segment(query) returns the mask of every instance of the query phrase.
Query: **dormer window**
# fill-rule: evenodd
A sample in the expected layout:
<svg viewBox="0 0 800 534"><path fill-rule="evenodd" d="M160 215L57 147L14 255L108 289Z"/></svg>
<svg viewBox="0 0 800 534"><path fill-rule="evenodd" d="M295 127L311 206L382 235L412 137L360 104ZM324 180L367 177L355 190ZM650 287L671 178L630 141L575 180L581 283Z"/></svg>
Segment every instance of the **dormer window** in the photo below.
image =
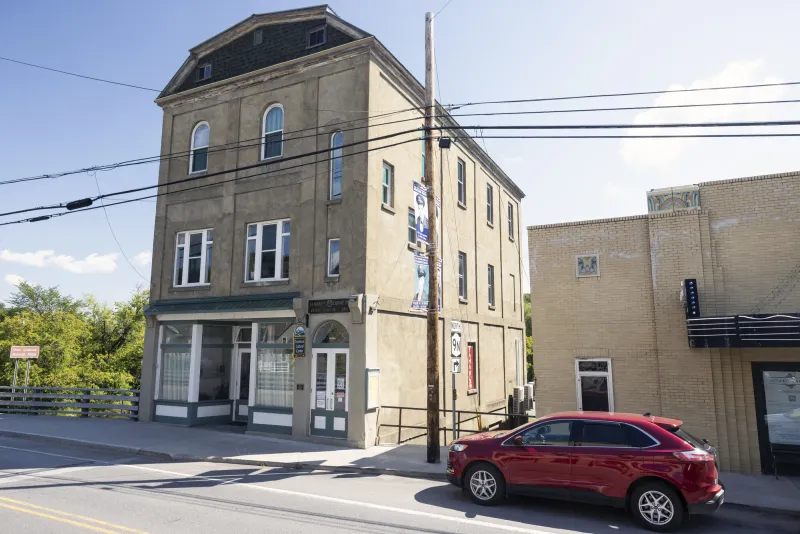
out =
<svg viewBox="0 0 800 534"><path fill-rule="evenodd" d="M263 29L259 29L254 32L253 37L253 42L254 46L256 46L262 44L263 40Z"/></svg>
<svg viewBox="0 0 800 534"><path fill-rule="evenodd" d="M198 67L197 72L197 81L202 81L210 78L212 73L212 68L211 64L205 64Z"/></svg>
<svg viewBox="0 0 800 534"><path fill-rule="evenodd" d="M326 26L322 26L309 31L307 35L307 48L313 48L325 44L327 35Z"/></svg>

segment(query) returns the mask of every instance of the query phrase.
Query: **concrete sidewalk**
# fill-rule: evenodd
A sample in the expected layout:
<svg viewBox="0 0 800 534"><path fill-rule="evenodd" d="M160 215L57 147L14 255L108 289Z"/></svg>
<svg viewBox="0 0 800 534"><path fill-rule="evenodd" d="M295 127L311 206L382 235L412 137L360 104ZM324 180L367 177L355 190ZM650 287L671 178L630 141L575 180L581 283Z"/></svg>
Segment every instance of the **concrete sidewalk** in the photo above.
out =
<svg viewBox="0 0 800 534"><path fill-rule="evenodd" d="M62 442L184 461L202 461L285 467L308 470L319 469L336 471L372 473L445 480L444 465L447 450L442 448L442 464L428 464L425 460L425 448L419 445L377 446L365 450L217 431L160 424L147 424L111 419L12 415L0 414L0 435ZM732 473L723 472L719 475L726 488L725 504L767 512L791 514L800 516L800 479L782 476L777 481L773 476Z"/></svg>

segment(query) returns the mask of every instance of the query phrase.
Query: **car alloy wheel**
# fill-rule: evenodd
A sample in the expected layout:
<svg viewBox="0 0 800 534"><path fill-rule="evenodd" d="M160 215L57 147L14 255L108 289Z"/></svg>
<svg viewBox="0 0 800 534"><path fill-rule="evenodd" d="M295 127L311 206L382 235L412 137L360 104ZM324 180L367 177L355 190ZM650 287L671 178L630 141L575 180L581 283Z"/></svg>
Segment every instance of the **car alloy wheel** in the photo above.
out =
<svg viewBox="0 0 800 534"><path fill-rule="evenodd" d="M674 504L670 498L662 492L655 490L650 490L643 493L639 499L638 504L640 514L645 520L653 525L663 527L671 522L675 514Z"/></svg>
<svg viewBox="0 0 800 534"><path fill-rule="evenodd" d="M471 474L469 483L472 494L477 498L483 501L488 501L495 497L497 490L497 482L494 476L486 470L478 470Z"/></svg>

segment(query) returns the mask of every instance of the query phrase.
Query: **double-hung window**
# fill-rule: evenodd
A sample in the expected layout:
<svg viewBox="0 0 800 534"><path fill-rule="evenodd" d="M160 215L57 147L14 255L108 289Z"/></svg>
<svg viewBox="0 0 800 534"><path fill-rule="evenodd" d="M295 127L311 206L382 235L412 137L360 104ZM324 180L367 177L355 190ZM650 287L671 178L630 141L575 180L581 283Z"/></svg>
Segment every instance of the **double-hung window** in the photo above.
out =
<svg viewBox="0 0 800 534"><path fill-rule="evenodd" d="M384 162L382 170L382 204L393 208L394 188L394 167L388 163Z"/></svg>
<svg viewBox="0 0 800 534"><path fill-rule="evenodd" d="M207 122L199 122L192 131L190 151L189 172L193 173L206 171L208 166L208 151L210 135L210 129Z"/></svg>
<svg viewBox="0 0 800 534"><path fill-rule="evenodd" d="M331 136L330 169L330 176L329 199L334 200L342 198L342 188L343 158L342 154L343 134L341 131L337 131Z"/></svg>
<svg viewBox="0 0 800 534"><path fill-rule="evenodd" d="M328 250L327 273L327 277L338 277L340 273L340 239L336 238L328 240Z"/></svg>
<svg viewBox="0 0 800 534"><path fill-rule="evenodd" d="M245 276L246 282L261 281L267 281L288 280L289 276L290 241L291 225L290 219L281 220L258 223L254 223L247 226Z"/></svg>
<svg viewBox="0 0 800 534"><path fill-rule="evenodd" d="M416 225L415 210L412 208L408 208L408 222L407 220L408 228L408 234L407 239L410 244L416 244L417 240Z"/></svg>
<svg viewBox="0 0 800 534"><path fill-rule="evenodd" d="M465 253L459 251L458 256L458 273L459 295L460 299L467 299L467 258Z"/></svg>
<svg viewBox="0 0 800 534"><path fill-rule="evenodd" d="M466 205L466 167L465 162L458 158L457 165L457 196L458 203L464 206Z"/></svg>
<svg viewBox="0 0 800 534"><path fill-rule="evenodd" d="M488 302L490 307L495 307L495 294L494 271L494 265L488 265Z"/></svg>
<svg viewBox="0 0 800 534"><path fill-rule="evenodd" d="M514 209L513 205L510 201L508 204L508 235L509 239L513 241L515 232L514 231Z"/></svg>
<svg viewBox="0 0 800 534"><path fill-rule="evenodd" d="M283 107L279 104L274 104L266 110L263 120L262 141L262 159L267 159L276 158L282 156L282 148L284 121L284 112Z"/></svg>
<svg viewBox="0 0 800 534"><path fill-rule="evenodd" d="M211 229L177 233L174 278L174 286L197 286L210 284L211 280L212 251L213 247L213 229Z"/></svg>
<svg viewBox="0 0 800 534"><path fill-rule="evenodd" d="M493 199L494 201L493 186L487 183L486 186L486 216L488 224L493 225Z"/></svg>

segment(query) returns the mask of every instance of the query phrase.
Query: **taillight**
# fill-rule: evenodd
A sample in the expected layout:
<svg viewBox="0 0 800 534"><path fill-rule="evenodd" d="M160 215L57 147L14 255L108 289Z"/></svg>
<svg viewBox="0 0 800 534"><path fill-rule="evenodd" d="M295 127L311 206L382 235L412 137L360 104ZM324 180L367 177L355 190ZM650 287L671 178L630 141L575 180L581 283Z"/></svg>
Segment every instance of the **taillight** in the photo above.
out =
<svg viewBox="0 0 800 534"><path fill-rule="evenodd" d="M714 456L700 449L693 449L695 450L688 451L674 452L672 455L681 461L692 462L714 462Z"/></svg>

